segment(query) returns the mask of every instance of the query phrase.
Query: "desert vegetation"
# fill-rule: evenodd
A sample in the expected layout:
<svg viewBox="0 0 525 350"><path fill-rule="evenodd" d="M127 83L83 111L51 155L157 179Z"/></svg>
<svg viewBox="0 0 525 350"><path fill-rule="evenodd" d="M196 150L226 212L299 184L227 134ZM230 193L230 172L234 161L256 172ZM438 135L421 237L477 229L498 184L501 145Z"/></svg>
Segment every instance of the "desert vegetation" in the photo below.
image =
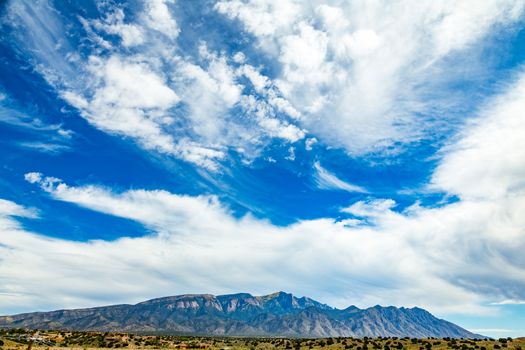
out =
<svg viewBox="0 0 525 350"><path fill-rule="evenodd" d="M264 350L277 349L290 350L311 349L334 350L433 350L445 349L468 350L520 350L525 349L525 338L476 339L426 338L427 339L389 337L367 338L279 338L221 337L180 336L157 334L134 334L124 333L61 331L14 329L0 330L0 350L56 350L73 349L77 350L100 349L199 349L222 350Z"/></svg>

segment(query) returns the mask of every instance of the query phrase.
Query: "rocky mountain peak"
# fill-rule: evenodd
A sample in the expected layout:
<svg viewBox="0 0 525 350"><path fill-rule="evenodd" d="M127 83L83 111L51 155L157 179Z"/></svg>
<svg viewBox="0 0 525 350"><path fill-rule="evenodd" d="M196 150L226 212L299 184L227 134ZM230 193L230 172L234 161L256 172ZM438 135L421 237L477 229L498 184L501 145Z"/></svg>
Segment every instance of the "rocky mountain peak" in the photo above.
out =
<svg viewBox="0 0 525 350"><path fill-rule="evenodd" d="M425 310L418 308L404 308L375 306L364 310L353 306L339 310L306 297L298 298L289 293L278 292L262 296L256 296L246 293L241 293L215 296L210 294L190 294L153 299L133 305L119 305L87 309L67 310L24 314L0 317L0 328L16 328L148 332L157 332L188 335L195 334L249 336L328 337L368 337L387 336L475 338L482 337L444 320L438 319Z"/></svg>

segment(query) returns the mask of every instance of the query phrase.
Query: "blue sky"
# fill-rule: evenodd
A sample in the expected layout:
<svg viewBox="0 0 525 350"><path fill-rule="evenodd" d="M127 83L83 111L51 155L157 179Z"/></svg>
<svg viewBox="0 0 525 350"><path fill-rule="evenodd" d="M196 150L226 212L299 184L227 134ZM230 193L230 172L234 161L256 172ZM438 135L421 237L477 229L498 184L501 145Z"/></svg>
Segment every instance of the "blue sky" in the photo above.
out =
<svg viewBox="0 0 525 350"><path fill-rule="evenodd" d="M419 306L470 329L492 336L525 335L525 261L521 252L525 249L525 115L525 3L521 1L448 2L272 1L190 1L152 0L136 1L4 1L0 6L0 223L0 314L138 301L159 296L186 293L224 293L244 291L260 295L282 289L340 307L376 305Z"/></svg>

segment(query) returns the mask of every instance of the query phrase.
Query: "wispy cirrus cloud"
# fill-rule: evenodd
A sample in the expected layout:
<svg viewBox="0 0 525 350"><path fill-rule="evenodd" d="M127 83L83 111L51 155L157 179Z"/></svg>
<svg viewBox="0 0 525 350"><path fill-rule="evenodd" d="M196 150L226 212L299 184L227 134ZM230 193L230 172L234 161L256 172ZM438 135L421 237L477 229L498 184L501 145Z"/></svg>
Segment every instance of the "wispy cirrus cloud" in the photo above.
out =
<svg viewBox="0 0 525 350"><path fill-rule="evenodd" d="M43 2L32 8L25 2L8 5L6 17L13 23L11 40L15 40L22 54L27 55L28 60L67 103L78 110L79 114L95 127L110 134L133 140L144 149L179 158L206 169L216 171L228 152L235 152L248 160L258 157L268 143L275 138L287 143L294 143L304 138L305 131L293 123L298 113L269 79L260 73L260 68L250 65L246 58L239 61L239 54L208 49L205 41L192 38L195 45L193 55L179 49L178 38L182 30L175 19L175 1L149 0L127 8L134 16L127 16L122 6L113 3L97 6L105 11L98 18L78 17L78 21L66 18L51 3ZM46 18L47 30L42 32L42 27L30 13L38 9L38 19ZM64 26L77 26L76 37L65 36ZM52 60L58 49L62 56L62 60ZM75 47L70 41L83 41L82 47ZM40 35L39 39L25 40L34 35Z"/></svg>
<svg viewBox="0 0 525 350"><path fill-rule="evenodd" d="M324 168L321 165L317 160L314 164L315 173L314 176L314 180L318 188L326 190L340 190L350 192L363 193L367 193L367 190L363 187L348 183L342 180L335 175Z"/></svg>
<svg viewBox="0 0 525 350"><path fill-rule="evenodd" d="M1 94L0 99L0 122L8 125L22 134L15 139L7 137L5 141L15 146L47 153L57 154L71 149L71 144L75 135L73 131L66 128L61 123L54 123L46 121L41 118L33 116L34 111L26 112L14 101L6 94Z"/></svg>
<svg viewBox="0 0 525 350"><path fill-rule="evenodd" d="M396 205L395 201L388 199L373 199L375 200L363 201L359 201L346 208L342 208L340 211L344 213L352 214L352 215L360 217L382 217L389 213Z"/></svg>
<svg viewBox="0 0 525 350"><path fill-rule="evenodd" d="M257 38L258 45L279 64L280 74L274 78L284 95L301 113L301 125L315 134L323 143L343 148L355 156L373 152L390 153L394 147L443 132L451 126L444 121L453 119L456 111L472 97L457 98L450 85L460 81L471 81L488 69L486 61L480 61L477 57L480 45L492 30L513 29L523 16L524 1L486 1L479 7L475 1L467 3L422 1L321 3L307 4L292 0L282 1L277 4L271 1L255 1L221 0L215 6L216 11L239 22L244 30Z"/></svg>
<svg viewBox="0 0 525 350"><path fill-rule="evenodd" d="M472 332L476 332L480 334L493 333L514 333L518 331L512 329L496 328L477 328L475 329L471 329Z"/></svg>
<svg viewBox="0 0 525 350"><path fill-rule="evenodd" d="M491 303L491 305L525 305L525 300L510 299L506 299L501 301Z"/></svg>
<svg viewBox="0 0 525 350"><path fill-rule="evenodd" d="M49 3L43 2L33 8L25 1L7 6L6 18L16 24L12 38L31 64L67 102L95 127L108 133L133 140L143 148L182 159L208 169L217 170L230 152L236 152L249 162L260 155L273 140L290 144L297 143L308 136L328 146L341 147L351 154L360 156L370 153L390 155L414 141L443 137L460 123L451 122L472 98L464 99L450 87L468 83L487 75L476 74L478 69L490 70L489 62L476 59L482 41L494 30L512 33L523 14L524 1L488 1L470 11L454 2L443 3L400 1L393 4L378 3L318 4L311 6L289 0L276 4L269 2L218 1L214 8L215 14L239 21L245 32L237 33L244 41L257 40L247 45L247 50L258 52L262 59L255 60L223 43L213 43L213 49L195 33L187 34L177 21L177 4L173 1L147 0L125 8L116 4L100 5L97 17L79 17L78 22L65 17ZM131 90L145 76L155 77L158 84L142 89L165 97L164 92L173 92L169 102L152 106L139 98L133 107L128 106ZM79 27L75 38L64 36L66 25ZM210 21L208 31L224 30ZM181 48L179 41L195 43L192 47ZM71 42L80 39L83 43L80 51ZM111 101L101 98L111 91Z"/></svg>

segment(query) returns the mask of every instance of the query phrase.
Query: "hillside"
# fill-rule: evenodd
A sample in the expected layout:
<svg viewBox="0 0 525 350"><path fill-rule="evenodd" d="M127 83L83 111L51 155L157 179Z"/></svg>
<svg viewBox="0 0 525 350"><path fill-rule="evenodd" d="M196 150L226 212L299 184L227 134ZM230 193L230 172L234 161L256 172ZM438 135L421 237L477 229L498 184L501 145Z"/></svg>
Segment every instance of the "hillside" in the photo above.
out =
<svg viewBox="0 0 525 350"><path fill-rule="evenodd" d="M246 293L216 296L207 294L174 296L154 299L132 305L118 305L93 308L30 313L0 317L0 328L14 328L53 329L163 333L194 335L313 337L350 337L405 336L422 338L431 337L475 338L481 337L445 320L439 319L421 308L404 308L375 306L363 310L351 305L345 309L337 309L305 297L298 298L289 293L279 292L264 296L253 296Z"/></svg>

